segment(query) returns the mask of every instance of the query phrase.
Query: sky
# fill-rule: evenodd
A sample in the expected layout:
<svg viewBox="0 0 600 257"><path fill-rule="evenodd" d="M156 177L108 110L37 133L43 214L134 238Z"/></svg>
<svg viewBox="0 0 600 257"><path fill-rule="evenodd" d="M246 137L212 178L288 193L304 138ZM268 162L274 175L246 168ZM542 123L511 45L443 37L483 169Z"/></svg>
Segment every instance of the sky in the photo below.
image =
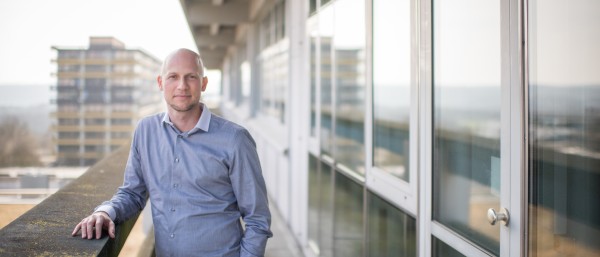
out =
<svg viewBox="0 0 600 257"><path fill-rule="evenodd" d="M56 67L51 61L56 55L51 46L81 48L87 48L90 36L112 36L123 42L127 48L142 49L161 60L171 51L178 48L187 48L197 51L195 44L178 0L1 0L0 5L0 57L0 85L51 85L56 83L56 78L50 74L56 71Z"/></svg>

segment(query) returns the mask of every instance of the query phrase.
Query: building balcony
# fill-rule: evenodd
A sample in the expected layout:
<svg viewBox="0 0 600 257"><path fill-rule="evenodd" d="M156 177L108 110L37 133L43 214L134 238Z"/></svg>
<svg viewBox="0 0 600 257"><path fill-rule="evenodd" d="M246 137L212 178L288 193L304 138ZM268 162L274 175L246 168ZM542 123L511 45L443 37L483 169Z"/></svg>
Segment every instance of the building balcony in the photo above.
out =
<svg viewBox="0 0 600 257"><path fill-rule="evenodd" d="M112 118L132 118L136 117L136 114L133 112L112 112L110 116Z"/></svg>
<svg viewBox="0 0 600 257"><path fill-rule="evenodd" d="M62 66L63 65L73 65L82 64L82 60L78 57L61 57L57 59L53 59L52 62Z"/></svg>
<svg viewBox="0 0 600 257"><path fill-rule="evenodd" d="M86 111L82 116L82 117L91 118L104 118L109 117L109 113L108 113L104 111Z"/></svg>
<svg viewBox="0 0 600 257"><path fill-rule="evenodd" d="M114 132L130 132L134 131L134 128L136 128L132 125L111 125L109 131Z"/></svg>
<svg viewBox="0 0 600 257"><path fill-rule="evenodd" d="M49 128L54 132L79 132L80 130L80 129L79 125L53 125Z"/></svg>
<svg viewBox="0 0 600 257"><path fill-rule="evenodd" d="M70 119L79 117L79 112L69 111L55 111L50 113L50 117L53 118L70 118Z"/></svg>
<svg viewBox="0 0 600 257"><path fill-rule="evenodd" d="M84 145L103 145L105 140L103 139L105 138L91 138L87 139L84 139L83 141Z"/></svg>
<svg viewBox="0 0 600 257"><path fill-rule="evenodd" d="M131 140L130 138L114 138L110 140L110 145L122 145L127 144L132 141Z"/></svg>
<svg viewBox="0 0 600 257"><path fill-rule="evenodd" d="M88 65L109 65L113 62L112 61L111 59L103 58L86 58L85 60L84 58L83 64Z"/></svg>
<svg viewBox="0 0 600 257"><path fill-rule="evenodd" d="M63 158L61 159L68 158L79 159L80 157L80 156L79 152L58 152L57 155L58 158Z"/></svg>
<svg viewBox="0 0 600 257"><path fill-rule="evenodd" d="M74 72L60 71L56 73L51 74L59 78L79 78L80 76L80 72Z"/></svg>
<svg viewBox="0 0 600 257"><path fill-rule="evenodd" d="M108 127L104 125L85 125L81 131L86 132L104 132L108 130Z"/></svg>
<svg viewBox="0 0 600 257"><path fill-rule="evenodd" d="M79 145L80 143L80 139L76 138L68 138L64 139L54 139L54 142L58 145Z"/></svg>
<svg viewBox="0 0 600 257"><path fill-rule="evenodd" d="M82 158L89 159L102 159L102 158L106 157L107 154L103 152L98 152L92 151L94 152L85 152L80 155Z"/></svg>

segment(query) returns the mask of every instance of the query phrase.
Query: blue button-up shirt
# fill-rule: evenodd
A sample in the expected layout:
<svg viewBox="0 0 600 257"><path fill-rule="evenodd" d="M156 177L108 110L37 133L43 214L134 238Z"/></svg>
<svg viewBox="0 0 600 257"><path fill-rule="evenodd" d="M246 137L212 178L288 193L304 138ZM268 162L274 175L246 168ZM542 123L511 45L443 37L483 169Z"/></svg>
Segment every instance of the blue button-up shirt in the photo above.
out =
<svg viewBox="0 0 600 257"><path fill-rule="evenodd" d="M272 236L270 229L270 215L265 184L262 174L254 140L246 129L234 123L213 114L204 105L200 119L192 130L185 132L179 131L173 124L166 113L150 116L140 121L135 131L125 172L124 183L110 201L104 202L95 211L106 211L114 221L119 222L126 220L144 208L147 195L150 199L155 233L155 248L157 256L263 256L267 239ZM241 226L240 216L245 224L245 232Z"/></svg>

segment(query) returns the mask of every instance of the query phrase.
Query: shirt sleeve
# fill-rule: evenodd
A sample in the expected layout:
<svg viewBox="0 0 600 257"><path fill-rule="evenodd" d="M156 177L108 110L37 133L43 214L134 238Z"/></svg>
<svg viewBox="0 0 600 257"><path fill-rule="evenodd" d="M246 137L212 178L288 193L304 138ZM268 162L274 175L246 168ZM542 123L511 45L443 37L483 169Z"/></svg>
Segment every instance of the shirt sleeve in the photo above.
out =
<svg viewBox="0 0 600 257"><path fill-rule="evenodd" d="M116 218L116 213L113 207L109 205L101 205L96 208L95 209L94 213L97 212L106 212L111 219L112 220L114 221Z"/></svg>
<svg viewBox="0 0 600 257"><path fill-rule="evenodd" d="M147 191L141 170L141 164L136 135L134 135L134 139L131 146L129 155L125 170L124 179L124 183L113 196L111 200L103 202L102 204L95 208L95 211L106 211L115 223L125 221L139 212L144 208L148 197Z"/></svg>
<svg viewBox="0 0 600 257"><path fill-rule="evenodd" d="M230 177L233 189L237 199L238 205L241 215L246 227L241 243L240 257L253 256L264 256L267 239L273 236L270 230L271 216L269 208L266 188L254 141L247 130L243 129L234 136L235 142L232 165L230 167Z"/></svg>

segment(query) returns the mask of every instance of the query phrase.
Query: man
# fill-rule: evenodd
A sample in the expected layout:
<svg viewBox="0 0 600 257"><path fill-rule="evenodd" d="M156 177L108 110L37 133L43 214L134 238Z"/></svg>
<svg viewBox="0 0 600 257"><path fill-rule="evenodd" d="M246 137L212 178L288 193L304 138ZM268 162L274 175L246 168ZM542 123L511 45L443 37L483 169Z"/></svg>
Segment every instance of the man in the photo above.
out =
<svg viewBox="0 0 600 257"><path fill-rule="evenodd" d="M151 199L157 256L263 256L267 239L272 236L265 183L263 179L254 141L246 129L213 114L200 101L201 93L206 89L207 81L200 56L191 50L179 49L170 54L164 61L161 72L157 79L159 89L163 92L168 112L147 117L140 121L135 131L125 172L124 183L110 201L106 201L95 209L94 213L82 220L71 233L74 237L80 229L82 238L100 238L103 228L108 230L109 237L114 238L115 224L126 220L144 208L147 196ZM241 226L240 216L245 224L245 232Z"/></svg>

